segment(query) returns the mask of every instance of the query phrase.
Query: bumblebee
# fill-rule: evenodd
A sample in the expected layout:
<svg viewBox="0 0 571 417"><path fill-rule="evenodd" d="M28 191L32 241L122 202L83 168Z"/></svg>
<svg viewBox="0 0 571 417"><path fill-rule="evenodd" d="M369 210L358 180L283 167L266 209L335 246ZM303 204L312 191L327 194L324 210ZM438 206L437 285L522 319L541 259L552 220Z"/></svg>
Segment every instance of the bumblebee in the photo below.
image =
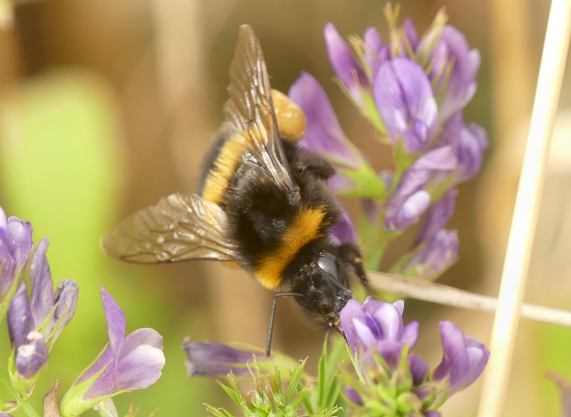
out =
<svg viewBox="0 0 571 417"><path fill-rule="evenodd" d="M309 313L339 332L339 313L351 297L350 282L356 278L366 283L360 252L353 242L334 242L328 230L340 220L340 209L326 182L335 172L328 162L299 148L296 142L302 137L306 122L304 113L282 93L271 88L260 44L250 26L240 26L237 46L230 69L229 98L224 106L225 119L216 141L206 157L198 194L174 193L162 199L155 205L141 210L125 220L103 240L104 249L110 255L124 261L139 263L157 263L178 262L199 259L236 263L250 273L260 284L274 292L266 350L269 355L277 302L278 297L291 296Z"/></svg>

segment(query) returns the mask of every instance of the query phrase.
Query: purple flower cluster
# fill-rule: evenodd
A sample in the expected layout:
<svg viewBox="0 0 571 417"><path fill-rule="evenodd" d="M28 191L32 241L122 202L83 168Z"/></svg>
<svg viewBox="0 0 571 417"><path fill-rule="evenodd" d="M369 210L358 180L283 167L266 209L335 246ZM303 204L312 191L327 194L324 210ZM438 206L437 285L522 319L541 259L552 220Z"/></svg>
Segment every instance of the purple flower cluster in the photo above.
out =
<svg viewBox="0 0 571 417"><path fill-rule="evenodd" d="M78 286L74 280L63 280L55 289L47 259L48 240L44 238L33 248L31 223L12 217L6 218L4 211L0 207L0 319L7 313L8 329L13 349L9 368L11 385L19 396L10 411L18 407L18 402L30 396L37 376L48 360L48 356L56 340L73 317L76 309L78 297ZM83 373L65 395L61 404L62 416L75 417L104 400L123 392L145 388L159 380L165 361L162 346L162 338L154 329L140 329L125 336L125 317L121 309L106 291L102 290L103 303L108 325L109 343L92 365ZM53 407L57 416L57 403Z"/></svg>
<svg viewBox="0 0 571 417"><path fill-rule="evenodd" d="M13 354L14 360L11 376L13 384L25 390L27 385L33 385L33 379L48 360L48 354L56 340L74 315L77 302L78 287L75 281L69 280L62 281L54 292L50 270L46 256L49 241L42 239L34 250L32 239L32 228L30 223L14 217L7 218L0 207L0 294L3 314L8 306L7 316L10 339L14 350Z"/></svg>
<svg viewBox="0 0 571 417"><path fill-rule="evenodd" d="M432 369L419 357L410 353L418 337L418 323L414 322L404 325L403 316L404 301L398 301L392 304L378 301L368 298L363 304L351 299L341 313L341 323L348 344L356 359L357 371L366 383L352 385L346 389L347 396L356 407L406 408L401 415L421 415L432 417L439 416L438 408L451 395L471 385L481 375L490 354L483 344L472 338L466 336L453 323L446 321L440 323L440 330L443 355L441 362ZM382 415L394 415L388 412Z"/></svg>
<svg viewBox="0 0 571 417"><path fill-rule="evenodd" d="M330 22L324 27L324 36L330 61L341 87L365 117L377 128L382 140L394 146L395 172L384 171L373 180L370 174L372 170L365 159L348 139L342 130L324 90L310 74L303 73L290 88L289 96L307 115L307 128L299 146L326 158L336 166L338 173L330 182L331 188L343 194L373 199L385 234L393 237L420 221L423 216L434 217L431 213L443 198L452 199L457 185L474 177L479 171L488 141L486 131L474 124L466 125L463 120L463 110L475 93L477 85L476 78L480 63L479 51L470 49L464 35L453 27L446 24L444 14L438 14L432 26L420 37L413 23L407 19L401 27L396 27L396 18L389 7L387 11L390 24L390 40L386 42L375 27L367 29L362 38L353 35L347 42ZM433 224L425 226L433 233L419 235L413 251L415 268L422 277L435 278L456 260L458 245L456 233L445 229L445 221L436 232ZM404 269L392 272L407 273L412 265L400 262Z"/></svg>

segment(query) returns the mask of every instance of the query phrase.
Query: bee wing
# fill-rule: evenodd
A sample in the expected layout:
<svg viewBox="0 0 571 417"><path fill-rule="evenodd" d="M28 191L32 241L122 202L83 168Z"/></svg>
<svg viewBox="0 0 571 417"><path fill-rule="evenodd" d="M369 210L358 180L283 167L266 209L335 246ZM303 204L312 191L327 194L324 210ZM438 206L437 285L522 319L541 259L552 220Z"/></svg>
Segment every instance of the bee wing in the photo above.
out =
<svg viewBox="0 0 571 417"><path fill-rule="evenodd" d="M196 194L175 193L161 199L156 205L140 210L125 220L112 232L103 239L104 250L111 256L128 262L141 263L156 263L177 262L195 259L226 261L235 261L238 257L236 245L226 238L227 219L223 210L217 205L206 201Z"/></svg>
<svg viewBox="0 0 571 417"><path fill-rule="evenodd" d="M260 168L260 175L266 175L286 193L296 193L297 189L291 175L282 146L272 100L271 88L267 71L260 44L251 27L243 24L239 29L238 40L233 60L230 67L230 83L228 87L229 99L224 105L225 125L232 131L243 136L246 140L248 150L252 156L246 161Z"/></svg>

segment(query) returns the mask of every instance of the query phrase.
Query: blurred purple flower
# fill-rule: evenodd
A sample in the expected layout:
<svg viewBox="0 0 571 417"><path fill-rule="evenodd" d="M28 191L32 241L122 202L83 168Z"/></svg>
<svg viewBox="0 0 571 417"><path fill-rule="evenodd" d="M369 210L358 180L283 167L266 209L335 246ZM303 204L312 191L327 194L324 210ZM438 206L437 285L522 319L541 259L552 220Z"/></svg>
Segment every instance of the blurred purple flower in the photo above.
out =
<svg viewBox="0 0 571 417"><path fill-rule="evenodd" d="M464 182L474 177L479 171L481 167L484 152L487 148L488 144L488 139L486 131L476 124L471 124L467 126L463 123L462 112L458 112L450 117L443 130L440 142L442 144L452 146L458 162L456 172L459 182Z"/></svg>
<svg viewBox="0 0 571 417"><path fill-rule="evenodd" d="M472 99L477 87L476 77L480 64L480 56L478 51L474 49L470 50L464 35L452 26L447 25L443 29L439 39L432 52L431 61L431 78L439 77L439 87L443 88L444 94L443 98L439 105L439 120L444 123L451 115L460 110ZM449 76L445 76L447 65L451 65L451 71ZM443 80L447 80L446 85L441 84Z"/></svg>
<svg viewBox="0 0 571 417"><path fill-rule="evenodd" d="M376 105L386 128L389 138L395 143L402 139L405 148L408 153L416 153L424 150L428 147L430 138L434 130L437 117L437 108L430 83L428 78L420 65L406 58L396 58L383 64L376 75L373 87L373 92Z"/></svg>
<svg viewBox="0 0 571 417"><path fill-rule="evenodd" d="M419 230L414 246L416 246L421 243L429 240L445 226L452 215L454 211L456 198L458 193L458 189L451 189L448 193L433 205L430 209Z"/></svg>
<svg viewBox="0 0 571 417"><path fill-rule="evenodd" d="M356 232L351 219L349 215L345 209L340 205L341 213L341 217L339 221L329 228L328 232L330 241L337 246L347 243L355 243L357 240Z"/></svg>
<svg viewBox="0 0 571 417"><path fill-rule="evenodd" d="M344 391L346 396L349 400L357 405L361 406L364 404L362 399L358 392L353 388L349 386L345 386Z"/></svg>
<svg viewBox="0 0 571 417"><path fill-rule="evenodd" d="M163 341L161 335L153 329L147 328L137 329L126 336L126 322L124 314L120 307L106 291L102 289L103 305L107 322L109 342L93 363L80 376L65 395L61 405L62 414L68 416L77 416L103 399L134 390L147 388L159 379L165 363L165 357L163 351Z"/></svg>
<svg viewBox="0 0 571 417"><path fill-rule="evenodd" d="M406 264L403 268L403 273L427 279L435 279L449 268L457 260L459 248L459 240L456 230L448 230L440 229L436 234L419 246L419 250Z"/></svg>
<svg viewBox="0 0 571 417"><path fill-rule="evenodd" d="M187 338L183 343L183 348L185 351L187 358L186 362L189 376L192 377L197 375L216 378L226 376L230 373L237 375L241 375L248 372L247 364L255 360L263 360L266 356L261 352L242 350L223 344L203 342L192 342Z"/></svg>
<svg viewBox="0 0 571 417"><path fill-rule="evenodd" d="M365 31L363 40L364 42L364 57L370 71L371 79L374 79L381 65L390 59L390 49L383 41L379 32L376 28L370 27Z"/></svg>
<svg viewBox="0 0 571 417"><path fill-rule="evenodd" d="M417 222L424 213L430 204L430 197L426 190L432 180L440 176L452 173L457 167L457 159L451 146L441 146L430 151L415 161L403 174L395 190L389 199L386 206L386 211L385 224L388 230L402 230Z"/></svg>
<svg viewBox="0 0 571 417"><path fill-rule="evenodd" d="M10 290L17 286L18 282L22 277L21 273L26 266L32 246L32 228L30 223L19 219L15 217L6 218L5 213L0 206L0 302L4 301Z"/></svg>
<svg viewBox="0 0 571 417"><path fill-rule="evenodd" d="M459 241L456 231L444 230L444 227L453 213L457 193L457 189L452 189L442 198L433 205L429 211L420 228L416 239L412 249L412 255L408 261L402 267L400 272L407 275L411 275L428 279L434 279L447 270L457 259L459 247Z"/></svg>
<svg viewBox="0 0 571 417"><path fill-rule="evenodd" d="M289 95L290 99L300 107L306 116L307 122L304 137L299 143L299 147L308 151L326 158L337 166L342 168L359 169L363 163L363 159L359 152L345 136L325 92L314 77L307 73L302 73L298 79L290 86Z"/></svg>
<svg viewBox="0 0 571 417"><path fill-rule="evenodd" d="M362 91L369 89L369 82L366 73L357 60L350 47L338 32L332 23L327 23L324 28L324 37L330 62L336 75L356 103L362 103Z"/></svg>
<svg viewBox="0 0 571 417"><path fill-rule="evenodd" d="M413 378L413 382L415 385L419 385L424 382L428 374L428 366L424 360L418 356L413 354L409 355L410 370Z"/></svg>
<svg viewBox="0 0 571 417"><path fill-rule="evenodd" d="M443 348L443 357L441 362L435 370L433 376L434 380L446 381L449 396L464 389L473 383L481 374L486 364L489 357L489 352L485 346L475 339L465 336L463 332L452 323L448 321L442 321L440 325L441 340Z"/></svg>
<svg viewBox="0 0 571 417"><path fill-rule="evenodd" d="M10 338L15 351L15 360L16 368L21 376L27 379L31 378L35 375L48 359L48 353L58 337L74 315L77 303L78 288L75 281L69 280L62 281L54 293L50 269L46 256L48 242L45 238L38 243L30 263L30 288L26 291L26 285L21 284L11 301L8 312L8 325Z"/></svg>
<svg viewBox="0 0 571 417"><path fill-rule="evenodd" d="M340 322L348 344L354 354L363 356L365 362L370 361L371 354L375 353L380 354L390 367L398 366L401 351L405 346L414 347L418 334L418 322L412 322L405 326L402 317L404 305L404 301L398 301L392 304L380 302L368 297L363 304L353 299L349 301L340 313Z"/></svg>
<svg viewBox="0 0 571 417"><path fill-rule="evenodd" d="M430 206L431 200L429 193L424 190L419 190L408 196L398 208L387 217L387 224L391 230L402 230L417 222L429 206Z"/></svg>
<svg viewBox="0 0 571 417"><path fill-rule="evenodd" d="M419 39L417 31L414 22L409 18L404 19L403 26L404 33L407 41L411 47L414 52L417 48L419 43Z"/></svg>

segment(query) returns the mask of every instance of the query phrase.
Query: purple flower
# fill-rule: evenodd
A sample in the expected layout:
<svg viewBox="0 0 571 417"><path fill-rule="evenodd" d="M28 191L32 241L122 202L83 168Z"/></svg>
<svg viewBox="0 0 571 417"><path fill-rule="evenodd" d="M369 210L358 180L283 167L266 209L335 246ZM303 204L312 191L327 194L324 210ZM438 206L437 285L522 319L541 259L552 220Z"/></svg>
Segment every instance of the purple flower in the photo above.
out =
<svg viewBox="0 0 571 417"><path fill-rule="evenodd" d="M307 73L302 73L298 79L292 85L288 94L291 100L302 109L307 119L307 125L303 139L299 143L300 148L321 156L329 160L337 166L342 168L357 169L363 165L363 159L359 152L345 136L325 92L314 77Z"/></svg>
<svg viewBox="0 0 571 417"><path fill-rule="evenodd" d="M427 191L432 181L436 181L440 177L451 173L457 168L457 158L451 146L442 146L428 152L413 163L403 174L395 190L387 202L385 224L388 230L402 230L417 222L430 204L430 197Z"/></svg>
<svg viewBox="0 0 571 417"><path fill-rule="evenodd" d="M441 144L452 146L457 160L456 174L460 183L468 180L475 176L479 171L481 167L484 152L487 148L488 144L488 139L486 131L476 124L471 124L467 126L464 124L461 112L457 112L448 121L445 126L440 141Z"/></svg>
<svg viewBox="0 0 571 417"><path fill-rule="evenodd" d="M428 78L420 65L406 58L396 58L382 65L375 77L373 88L373 92L376 105L386 128L389 138L395 143L402 140L407 153L414 153L422 151L427 148L437 120L437 108L430 83Z"/></svg>
<svg viewBox="0 0 571 417"><path fill-rule="evenodd" d="M428 213L419 230L414 247L421 243L429 240L439 232L447 223L454 211L455 203L458 193L457 189L452 189L443 197L432 206Z"/></svg>
<svg viewBox="0 0 571 417"><path fill-rule="evenodd" d="M402 317L404 305L404 301L398 301L392 304L380 302L368 297L363 304L353 299L349 301L340 313L341 326L350 349L357 355L363 354L366 362L370 361L371 354L375 353L380 354L390 367L396 367L399 361L401 350L407 345L413 348L418 335L418 322L412 322L405 326Z"/></svg>
<svg viewBox="0 0 571 417"><path fill-rule="evenodd" d="M398 208L387 217L388 221L387 222L389 229L396 230L402 230L417 222L429 206L430 206L431 200L429 193L424 190L418 190L406 198Z"/></svg>
<svg viewBox="0 0 571 417"><path fill-rule="evenodd" d="M77 303L78 288L75 281L69 280L62 281L54 293L50 270L46 256L48 242L45 238L38 243L30 263L30 288L26 291L26 285L21 284L11 301L8 313L8 323L10 338L15 351L15 364L19 374L26 379L32 378L47 361L49 351L63 330L74 315Z"/></svg>
<svg viewBox="0 0 571 417"><path fill-rule="evenodd" d="M362 304L355 300L350 300L340 314L341 325L347 342L355 358L356 370L367 384L354 384L345 387L345 393L350 402L348 406L363 411L363 415L380 415L379 410L399 410L405 415L439 417L438 409L451 394L467 387L481 374L488 358L488 350L479 342L465 335L450 322L441 322L440 327L444 354L441 363L431 371L425 361L410 352L416 341L418 334L418 323L414 322L404 325L402 317L404 303L400 301L390 304L368 299Z"/></svg>
<svg viewBox="0 0 571 417"><path fill-rule="evenodd" d="M369 88L369 82L366 73L358 62L349 46L337 31L332 23L327 23L324 28L324 35L328 54L332 67L338 78L357 104L362 102L362 92Z"/></svg>
<svg viewBox="0 0 571 417"><path fill-rule="evenodd" d="M187 356L186 362L189 375L191 377L198 375L209 377L222 377L226 376L230 373L237 375L241 375L248 372L247 364L255 360L261 360L265 358L264 354L260 352L246 350L242 350L223 344L203 342L192 342L187 338L183 343L183 348Z"/></svg>
<svg viewBox="0 0 571 417"><path fill-rule="evenodd" d="M412 250L412 256L406 261L401 269L401 273L428 279L434 279L447 270L456 260L458 255L459 245L458 237L456 231L444 230L444 227L453 213L457 193L457 189L452 189L441 199L434 204L429 211L420 228Z"/></svg>
<svg viewBox="0 0 571 417"><path fill-rule="evenodd" d="M441 229L433 236L418 247L419 249L411 259L406 264L403 269L403 273L432 280L436 278L448 269L457 260L459 248L459 242L456 230L447 230Z"/></svg>
<svg viewBox="0 0 571 417"><path fill-rule="evenodd" d="M2 305L1 311L3 316L5 309L5 301L10 292L15 290L23 274L21 274L27 263L32 246L32 228L30 223L14 217L7 218L4 212L0 206L0 301Z"/></svg>
<svg viewBox="0 0 571 417"><path fill-rule="evenodd" d="M415 25L412 19L408 18L404 19L403 26L404 33L407 41L410 45L414 52L417 48L419 43L419 39Z"/></svg>
<svg viewBox="0 0 571 417"><path fill-rule="evenodd" d="M371 79L374 79L381 65L390 59L390 51L388 46L383 41L379 32L376 28L372 27L365 31L363 40L364 42L364 57L369 69Z"/></svg>
<svg viewBox="0 0 571 417"><path fill-rule="evenodd" d="M107 322L109 342L94 362L81 375L65 395L61 405L62 414L68 416L77 416L103 399L134 390L147 388L159 379L165 363L165 357L163 351L163 341L161 335L153 329L147 328L137 329L126 336L126 322L124 314L120 307L106 291L102 289L103 305Z"/></svg>
<svg viewBox="0 0 571 417"><path fill-rule="evenodd" d="M448 321L442 321L440 325L441 340L443 348L443 357L441 362L435 370L433 376L434 380L446 381L449 396L450 395L464 389L473 383L481 374L486 364L489 357L489 352L485 346L475 339L465 336L463 332L452 323Z"/></svg>
<svg viewBox="0 0 571 417"><path fill-rule="evenodd" d="M341 214L341 218L339 221L329 228L329 238L332 243L337 246L347 243L355 243L357 240L356 232L354 228L353 223L349 215L345 209L340 205Z"/></svg>
<svg viewBox="0 0 571 417"><path fill-rule="evenodd" d="M358 392L353 388L349 386L345 386L344 391L346 396L349 400L357 405L361 406L364 404L362 399Z"/></svg>
<svg viewBox="0 0 571 417"><path fill-rule="evenodd" d="M475 79L480 65L480 56L478 51L474 49L470 50L468 44L464 35L452 26L447 25L443 29L440 38L432 52L431 61L431 74L432 78L439 77L439 84L444 90L444 95L439 107L439 118L441 122L446 121L451 115L460 110L472 99L477 87L477 83ZM447 78L445 74L447 65L451 65L451 72ZM447 79L447 83L443 86L442 82L442 78Z"/></svg>

